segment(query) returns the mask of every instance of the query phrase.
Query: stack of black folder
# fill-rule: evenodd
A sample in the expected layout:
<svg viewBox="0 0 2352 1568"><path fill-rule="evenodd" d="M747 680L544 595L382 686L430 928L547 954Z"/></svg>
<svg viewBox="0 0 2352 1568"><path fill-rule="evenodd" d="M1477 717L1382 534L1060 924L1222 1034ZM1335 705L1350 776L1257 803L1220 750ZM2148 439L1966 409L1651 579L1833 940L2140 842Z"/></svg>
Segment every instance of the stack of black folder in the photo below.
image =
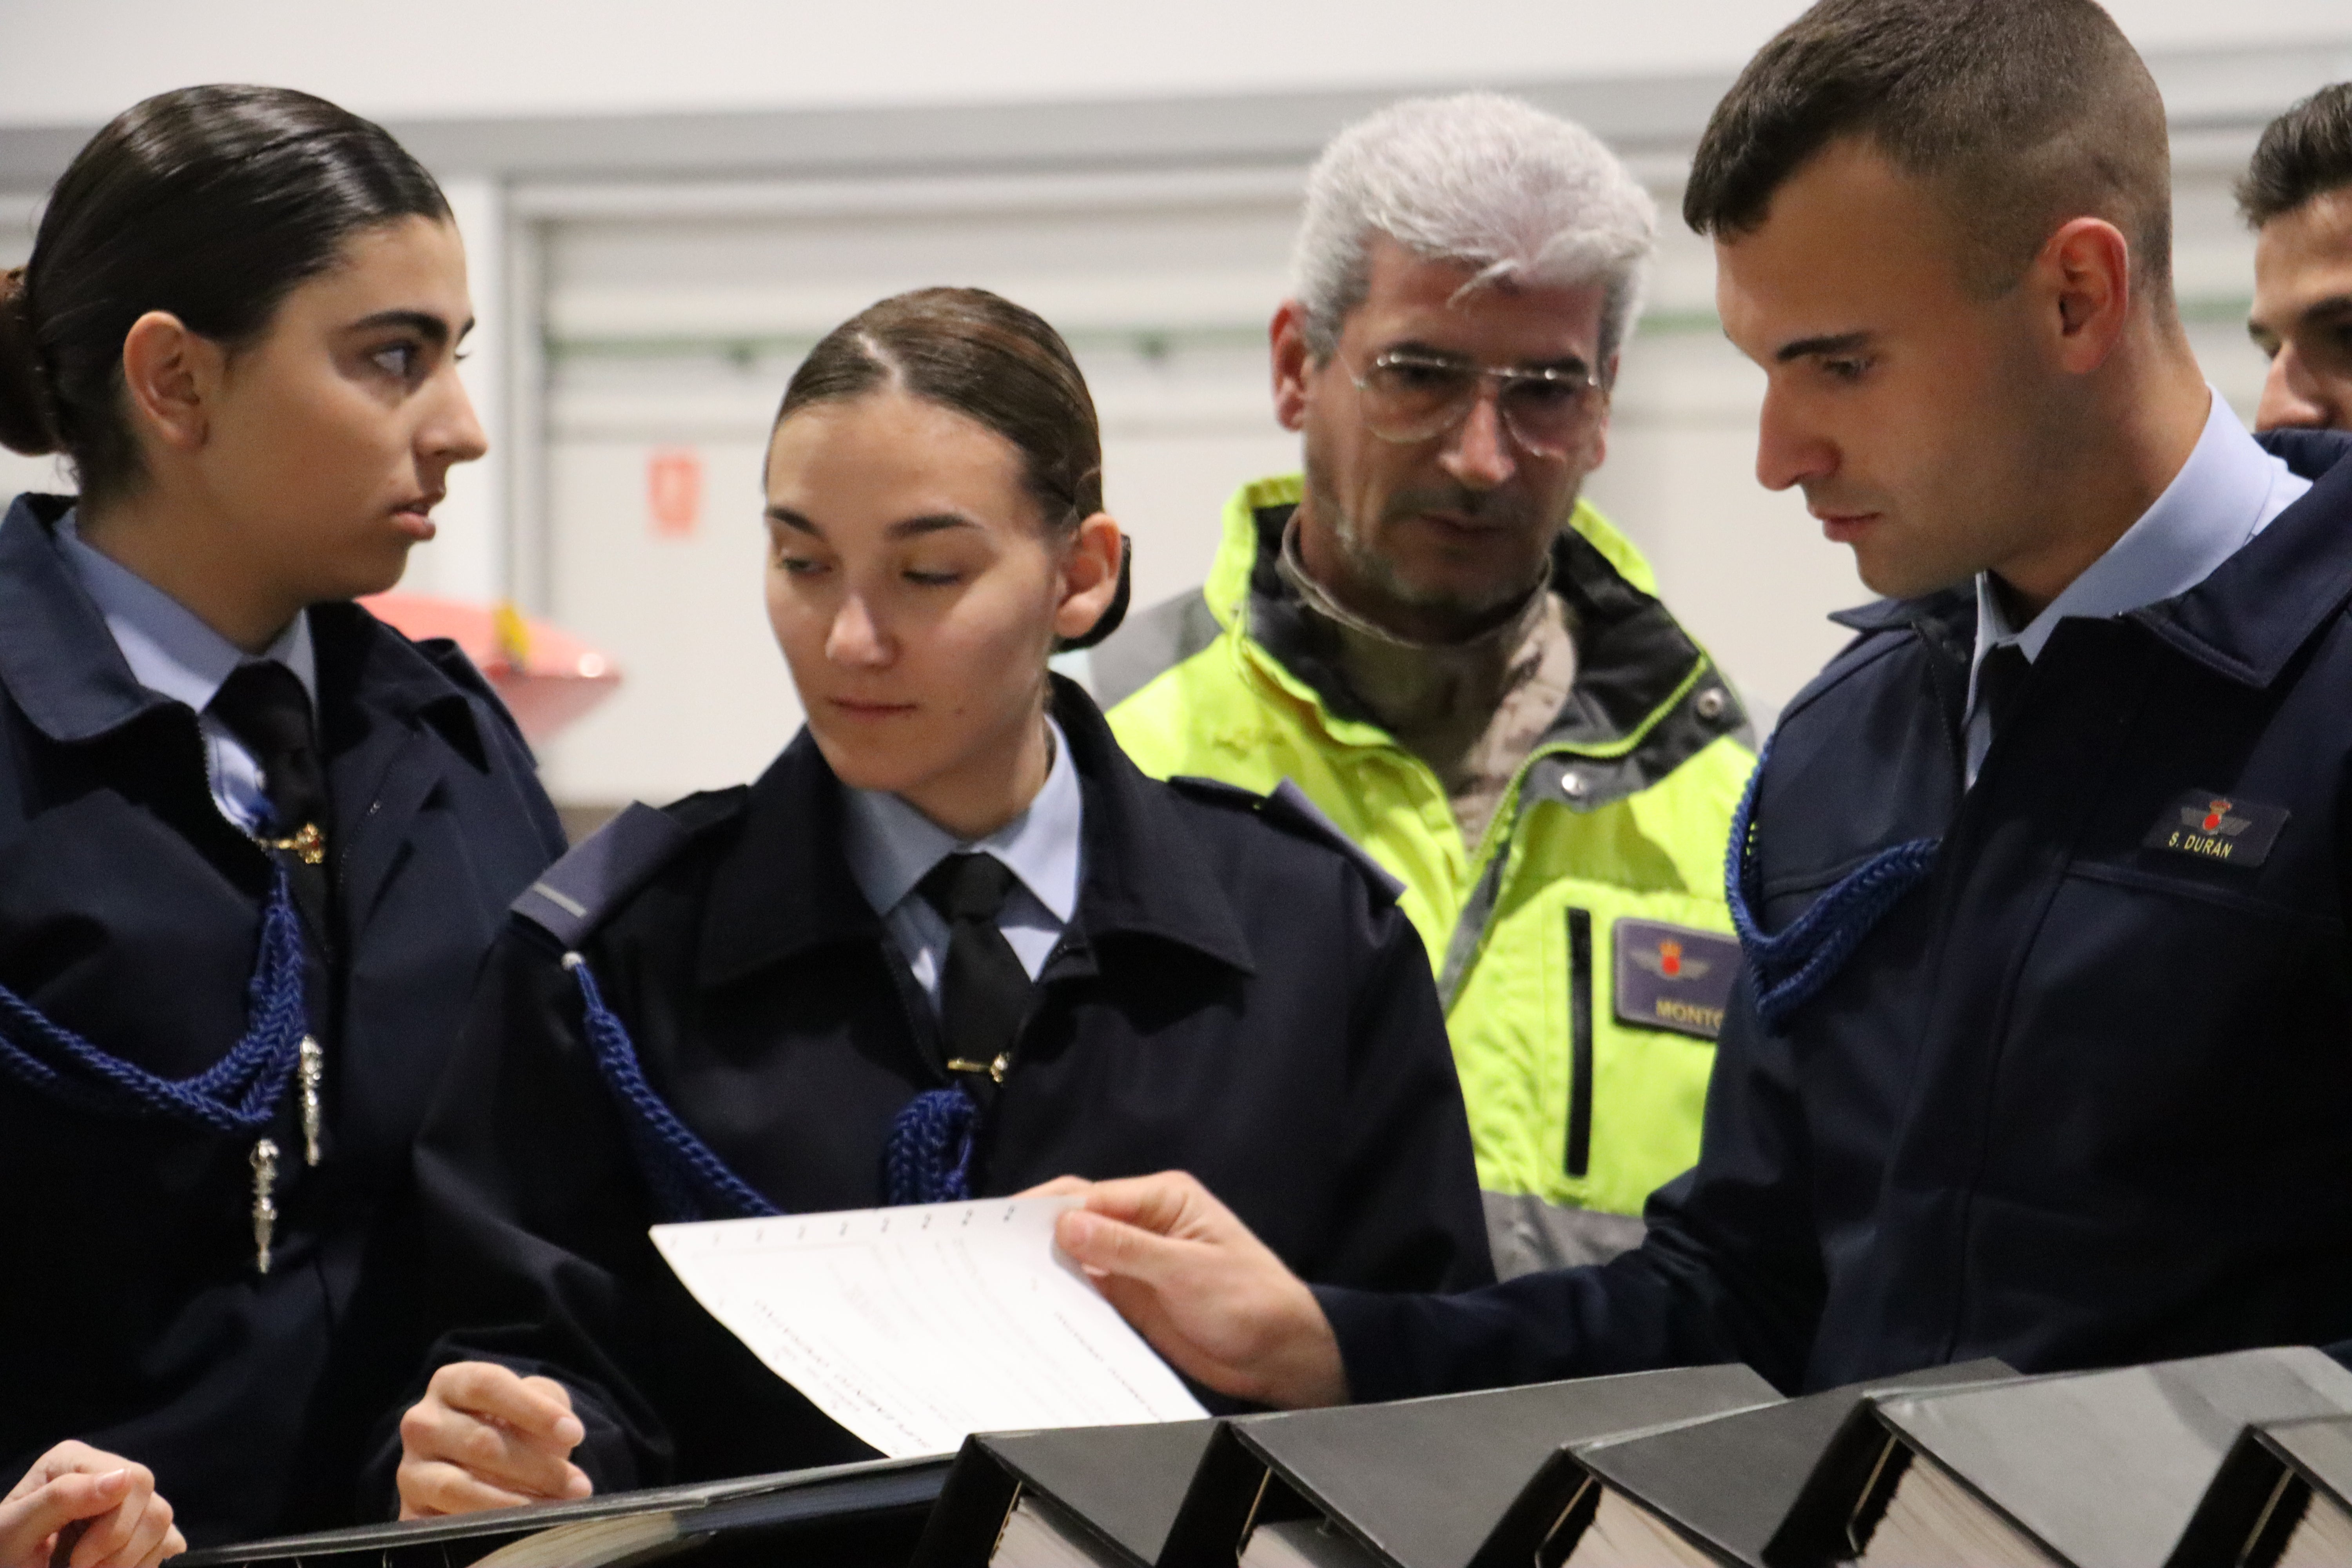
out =
<svg viewBox="0 0 2352 1568"><path fill-rule="evenodd" d="M1539 1500L1560 1484L1552 1464L1565 1443L1772 1404L1780 1397L1748 1368L1730 1365L1617 1376L1360 1407L1248 1416L1192 1426L1184 1445L1149 1452L1119 1428L976 1437L965 1446L915 1560L923 1568L1457 1568L1492 1557L1498 1523L1559 1507Z"/></svg>
<svg viewBox="0 0 2352 1568"><path fill-rule="evenodd" d="M185 1568L273 1563L592 1568L678 1555L683 1562L859 1568L1821 1568L1842 1563L1926 1568L2352 1568L2352 1372L2315 1350L2280 1348L2094 1373L2019 1377L1997 1363L1974 1363L1786 1400L1745 1366L1727 1365L1622 1375L1374 1405L1145 1426L977 1435L955 1458L889 1461L417 1523L389 1525L191 1554Z"/></svg>
<svg viewBox="0 0 2352 1568"><path fill-rule="evenodd" d="M966 1444L924 1534L913 1568L1816 1568L1846 1562L1916 1568L2257 1568L2352 1567L2352 1373L2315 1350L2254 1351L2118 1371L2021 1378L1996 1362L1968 1363L1784 1401L1745 1367L1727 1366L1596 1379L1367 1407L1250 1416L1155 1429L1110 1428L976 1436Z"/></svg>

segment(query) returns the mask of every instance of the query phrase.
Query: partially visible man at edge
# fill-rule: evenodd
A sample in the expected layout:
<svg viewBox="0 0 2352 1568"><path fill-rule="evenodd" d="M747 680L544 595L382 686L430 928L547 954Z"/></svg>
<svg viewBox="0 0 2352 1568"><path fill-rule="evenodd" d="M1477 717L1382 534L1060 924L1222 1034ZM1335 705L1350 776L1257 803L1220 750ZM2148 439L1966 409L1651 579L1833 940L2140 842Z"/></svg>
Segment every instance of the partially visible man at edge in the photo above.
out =
<svg viewBox="0 0 2352 1568"><path fill-rule="evenodd" d="M2241 215L2257 235L2254 300L2248 323L2250 336L2271 361L2255 423L2261 431L2294 427L2352 429L2352 83L2325 89L2294 106L2266 127L2237 193Z"/></svg>
<svg viewBox="0 0 2352 1568"><path fill-rule="evenodd" d="M1728 821L1752 763L1740 708L1727 680L1658 601L1649 567L1578 492L1605 452L1609 396L1654 245L1654 205L1616 158L1583 129L1505 97L1469 94L1397 104L1341 133L1311 173L1288 299L1270 327L1276 413L1304 442L1305 473L1246 483L1232 499L1206 589L1147 612L1092 656L1095 685L1121 742L1148 773L1212 776L1263 792L1288 778L1405 885L1402 904L1426 942L1440 984L1471 1123L1498 1274L1608 1258L1640 1240L1642 1201L1695 1158L1705 1087L1737 957L1720 884Z"/></svg>
<svg viewBox="0 0 2352 1568"><path fill-rule="evenodd" d="M2352 437L2297 430L2251 439L2200 374L2170 293L2168 125L2153 80L2112 19L2088 0L1822 0L1759 53L1709 121L1685 193L1685 217L1716 241L1719 310L1732 342L1766 371L1758 476L1770 489L1794 486L1885 600L1843 617L1859 636L1782 714L1736 834L1744 961L1719 1047L1698 1164L1651 1200L1643 1246L1602 1266L1535 1274L1452 1298L1306 1289L1181 1174L1096 1185L1058 1239L1180 1369L1222 1391L1280 1405L1376 1399L1736 1358L1791 1391L1990 1355L2039 1373L2301 1342L2352 1352L2352 956L2344 845L2352 838Z"/></svg>

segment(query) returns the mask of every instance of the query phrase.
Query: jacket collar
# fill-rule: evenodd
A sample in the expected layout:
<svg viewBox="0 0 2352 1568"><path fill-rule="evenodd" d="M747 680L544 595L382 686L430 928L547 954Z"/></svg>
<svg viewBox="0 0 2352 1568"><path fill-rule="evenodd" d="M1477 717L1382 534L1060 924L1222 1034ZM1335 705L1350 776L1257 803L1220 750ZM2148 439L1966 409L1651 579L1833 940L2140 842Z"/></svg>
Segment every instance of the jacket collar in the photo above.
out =
<svg viewBox="0 0 2352 1568"><path fill-rule="evenodd" d="M2352 437L2331 431L2273 432L2258 438L2266 448L2313 484L2313 489L2189 592L2133 613L2130 617L2194 659L2242 684L2260 688L2273 683L2299 648L2352 598Z"/></svg>
<svg viewBox="0 0 2352 1568"><path fill-rule="evenodd" d="M2284 431L2262 435L2260 443L2314 488L2191 589L2126 616L2207 668L2248 686L2267 687L2320 626L2352 601L2352 436L2332 431ZM1973 593L1957 587L1910 600L1884 600L1833 615L1831 619L1855 631L1871 632L1930 622L1972 635L1975 613Z"/></svg>
<svg viewBox="0 0 2352 1568"><path fill-rule="evenodd" d="M1828 618L1835 624L1862 633L1901 628L1929 621L1950 626L1964 618L1967 629L1973 631L1976 603L1972 589L1949 588L1910 599L1883 599L1831 614Z"/></svg>
<svg viewBox="0 0 2352 1568"><path fill-rule="evenodd" d="M170 704L168 700L139 685L101 616L76 579L53 527L75 503L70 497L28 494L18 496L0 524L0 623L10 634L0 639L0 684L29 722L54 742L75 743L95 740Z"/></svg>
<svg viewBox="0 0 2352 1568"><path fill-rule="evenodd" d="M843 850L844 792L805 727L748 793L740 835L714 872L698 967L700 983L716 985L832 944L877 942L883 923L860 893ZM1207 868L1208 858L1167 789L1145 777L1119 750L1099 711L1079 687L1053 676L1053 713L1067 740L1083 793L1083 863L1073 938L1091 945L1118 935L1176 942L1246 973L1255 968L1236 910Z"/></svg>
<svg viewBox="0 0 2352 1568"><path fill-rule="evenodd" d="M140 684L63 553L54 525L75 504L71 497L27 494L18 497L0 524L0 621L12 634L0 639L0 683L29 721L55 742L72 743L99 739L172 703ZM463 693L424 654L354 604L323 604L310 610L329 747L334 749L331 694L365 692L369 702L403 720L427 718L462 752L484 766L485 747Z"/></svg>
<svg viewBox="0 0 2352 1568"><path fill-rule="evenodd" d="M309 612L319 666L324 739L329 752L337 750L340 738L333 700L340 694L363 693L366 705L406 723L427 722L478 768L489 767L488 745L465 691L420 647L383 625L363 607L349 601L314 605Z"/></svg>
<svg viewBox="0 0 2352 1568"><path fill-rule="evenodd" d="M1570 696L1537 745L1570 745L1607 753L1638 746L1678 701L1687 701L1701 683L1710 660L1652 591L1632 580L1626 567L1638 559L1587 501L1581 500L1553 547L1551 591L1567 602L1577 646L1577 668ZM1240 535L1231 510L1215 580L1231 581L1233 557L1248 551L1246 628L1264 649L1307 687L1328 712L1343 720L1370 722L1335 668L1319 657L1278 572L1281 540L1298 500L1296 479L1246 487L1234 504L1254 503L1248 538ZM1700 741L1738 731L1746 717L1727 686L1718 680L1710 687L1718 693ZM1673 742L1679 752L1690 737Z"/></svg>

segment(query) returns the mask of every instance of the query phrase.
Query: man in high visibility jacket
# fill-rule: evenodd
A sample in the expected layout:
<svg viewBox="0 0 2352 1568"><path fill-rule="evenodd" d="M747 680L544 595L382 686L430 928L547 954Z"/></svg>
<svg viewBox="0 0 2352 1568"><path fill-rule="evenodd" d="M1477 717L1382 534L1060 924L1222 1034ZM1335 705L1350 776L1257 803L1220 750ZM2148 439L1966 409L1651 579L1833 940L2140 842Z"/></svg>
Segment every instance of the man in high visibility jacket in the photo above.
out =
<svg viewBox="0 0 2352 1568"><path fill-rule="evenodd" d="M1227 508L1221 548L1202 593L1157 607L1095 653L1093 677L1119 739L1144 769L1270 789L1287 777L1396 877L1442 982L1500 1273L1605 1258L1640 1240L1643 1200L1693 1162L1714 1047L1738 959L1722 889L1727 826L1753 763L1740 704L1722 674L1659 602L1647 563L1578 493L1604 452L1609 393L1653 245L1654 206L1622 164L1584 130L1507 98L1471 94L1398 104L1342 133L1312 173L1289 299L1271 324L1276 415L1304 439L1305 474L1244 485Z"/></svg>

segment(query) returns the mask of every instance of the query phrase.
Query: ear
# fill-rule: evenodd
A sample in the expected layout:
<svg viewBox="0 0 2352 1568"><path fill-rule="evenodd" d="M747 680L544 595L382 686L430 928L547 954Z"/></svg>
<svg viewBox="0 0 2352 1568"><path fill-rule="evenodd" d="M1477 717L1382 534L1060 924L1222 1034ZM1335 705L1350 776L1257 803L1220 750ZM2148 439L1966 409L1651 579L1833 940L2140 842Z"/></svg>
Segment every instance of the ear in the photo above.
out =
<svg viewBox="0 0 2352 1568"><path fill-rule="evenodd" d="M222 381L227 360L217 343L188 329L174 314L152 310L136 320L126 335L122 353L122 371L129 411L135 431L171 448L191 452L201 449L208 437L211 407Z"/></svg>
<svg viewBox="0 0 2352 1568"><path fill-rule="evenodd" d="M1118 523L1108 513L1097 513L1083 521L1066 545L1061 566L1061 595L1052 625L1058 640L1081 638L1095 629L1118 595L1123 555L1123 534Z"/></svg>
<svg viewBox="0 0 2352 1568"><path fill-rule="evenodd" d="M1297 300L1285 300L1277 309L1270 324L1274 408L1277 421L1286 430L1296 432L1302 428L1308 395L1308 378L1316 367L1307 337L1305 308Z"/></svg>
<svg viewBox="0 0 2352 1568"><path fill-rule="evenodd" d="M2043 294L2043 316L2059 366L2069 374L2083 374L2096 371L2124 335L2133 306L2133 281L2129 243L2115 226L2098 218L2082 217L2068 221L2051 237L2032 267L2032 283Z"/></svg>

